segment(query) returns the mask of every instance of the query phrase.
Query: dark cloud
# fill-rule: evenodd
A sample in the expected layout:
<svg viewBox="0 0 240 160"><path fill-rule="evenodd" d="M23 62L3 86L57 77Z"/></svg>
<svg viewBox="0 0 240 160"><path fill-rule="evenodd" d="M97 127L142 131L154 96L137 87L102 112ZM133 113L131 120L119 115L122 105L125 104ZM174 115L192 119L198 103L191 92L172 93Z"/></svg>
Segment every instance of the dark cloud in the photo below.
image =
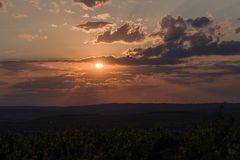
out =
<svg viewBox="0 0 240 160"><path fill-rule="evenodd" d="M209 32L212 37L215 38L216 42L220 42L222 40L220 39L224 37L224 35L221 31L221 25L213 25L215 26L211 26L209 29Z"/></svg>
<svg viewBox="0 0 240 160"><path fill-rule="evenodd" d="M169 61L164 60L166 59L156 58L149 58L143 57L137 58L130 56L117 57L113 56L108 56L104 57L92 57L84 59L78 62L84 62L95 63L100 61L104 63L112 64L127 65L152 65L169 64L175 64L179 62L179 61L169 59Z"/></svg>
<svg viewBox="0 0 240 160"><path fill-rule="evenodd" d="M0 100L0 104L15 105L77 105L89 103L105 103L116 102L116 98L121 100L122 95L129 96L134 95L134 102L140 100L144 97L148 100L152 98L157 99L163 97L178 97L177 94L181 95L184 93L184 96L195 94L201 88L207 85L210 86L209 89L213 88L225 88L230 91L229 87L237 91L233 96L239 98L239 89L239 82L238 84L240 69L238 60L230 61L226 60L220 61L217 59L218 64L214 63L215 64L196 63L191 63L176 65L141 65L127 66L110 65L106 64L106 67L111 66L111 69L98 74L97 71L83 67L90 65L79 61L70 61L44 62L31 62L37 66L47 66L44 71L42 70L32 70L13 75L4 75L5 71L0 70L1 78L3 74L6 82L9 79L14 79L14 81L10 80L8 84L0 87L8 91L9 92L1 92ZM127 61L130 64L136 63L135 59L132 61L126 60L126 56L122 58L108 57L98 59L102 61L106 60L126 64ZM207 89L202 95L208 97L214 93L209 93ZM194 90L188 94L183 92L187 90L184 89L192 89ZM161 96L157 97L154 96L161 93ZM50 68L57 68L58 70L53 70ZM161 99L164 103L166 98ZM228 93L226 93L222 90L223 95ZM92 58L92 63L96 59ZM144 61L139 60L140 64ZM15 67L8 69L13 70ZM198 57L194 60L198 61ZM139 98L143 94L145 95ZM162 90L163 92L158 92Z"/></svg>
<svg viewBox="0 0 240 160"><path fill-rule="evenodd" d="M100 30L105 29L105 28L113 25L112 23L106 22L86 22L88 23L78 25L74 27L74 28L82 30L88 32Z"/></svg>
<svg viewBox="0 0 240 160"><path fill-rule="evenodd" d="M213 55L240 55L240 41L219 41L222 36L221 31L220 33L221 26L213 25L209 26L211 22L208 18L198 18L192 21L193 26L196 26L196 29L193 29L186 26L189 20L185 20L180 17L176 18L172 16L168 16L163 18L161 24L162 32L157 35L163 38L164 42L158 45L152 47L144 48L139 48L131 49L125 53L132 58L144 58L147 60L154 61L151 59L158 59L162 63L180 63L182 58L186 58L194 56ZM200 26L202 29L199 29ZM203 29L207 29L206 31Z"/></svg>
<svg viewBox="0 0 240 160"><path fill-rule="evenodd" d="M238 27L237 29L236 27L235 33L240 33L240 27Z"/></svg>
<svg viewBox="0 0 240 160"><path fill-rule="evenodd" d="M211 82L218 79L220 77L235 75L239 75L240 71L239 63L227 62L215 63L211 65L196 65L192 64L184 65L150 65L137 65L129 67L119 67L117 72L111 72L105 73L100 76L93 75L89 70L83 71L85 74L80 75L70 74L74 70L61 70L61 74L54 76L38 77L34 77L28 78L23 81L21 80L12 87L15 89L19 89L27 91L35 91L62 90L70 90L74 88L87 89L87 88L104 89L110 88L123 82L126 83L134 82L137 77L142 76L150 76L159 75L163 76L162 79L165 79L169 82L178 84L186 82L186 83L192 80L197 79L202 82ZM84 62L94 62L94 60L99 60L105 63L113 62L118 63L127 64L125 59L116 58L112 57L104 57L106 58L93 59L91 60L89 59ZM61 61L62 64L68 65L72 65L72 63L79 63L74 61L70 63L66 63L66 61ZM55 73L56 72L46 68L45 72ZM79 69L74 71L79 72ZM129 62L130 65L134 63ZM202 72L203 69L206 72ZM38 73L43 71L37 71Z"/></svg>
<svg viewBox="0 0 240 160"><path fill-rule="evenodd" d="M185 22L183 18L181 17L175 18L171 16L167 16L163 18L161 24L160 23L162 31L161 34L164 38L165 41L173 41L178 40L182 37L183 37L185 31L187 27Z"/></svg>
<svg viewBox="0 0 240 160"><path fill-rule="evenodd" d="M24 71L43 71L47 69L48 68L38 65L40 64L44 62L45 61L28 61L30 62L26 61L6 61L4 62L0 62L0 68L5 70L9 72L8 73L16 74L16 73Z"/></svg>
<svg viewBox="0 0 240 160"><path fill-rule="evenodd" d="M85 59L80 62L88 62L95 63L99 61L101 61L112 64L131 65L152 65L175 64L187 62L183 59L195 56L222 55L227 56L236 55L240 55L240 42L234 41L224 41L219 44L217 43L207 44L206 46L206 42L208 42L208 39L204 39L207 37L202 37L203 41L199 36L199 43L196 39L196 43L194 47L189 49L185 49L184 47L177 47L177 48L173 45L169 44L167 45L165 44L154 47L150 47L145 49L141 48L137 48L128 50L125 54L127 54L126 56L120 57L108 56L110 57L94 57Z"/></svg>
<svg viewBox="0 0 240 160"><path fill-rule="evenodd" d="M3 86L9 84L7 82L1 81L0 82L0 86Z"/></svg>
<svg viewBox="0 0 240 160"><path fill-rule="evenodd" d="M45 77L29 79L23 82L17 83L17 84L13 86L15 88L29 90L48 89L46 90L53 89L61 89L72 88L76 85L74 83L74 79L73 77L63 76L55 76L53 77Z"/></svg>
<svg viewBox="0 0 240 160"><path fill-rule="evenodd" d="M97 37L96 43L100 43L102 42L106 43L121 42L129 43L140 42L144 40L145 40L146 36L146 32L145 34L141 29L141 27L133 23L127 23L120 27L115 30L108 30L102 34Z"/></svg>
<svg viewBox="0 0 240 160"><path fill-rule="evenodd" d="M137 49L130 50L127 52L128 56L129 56L136 59L144 59L148 63L153 63L151 62L162 64L173 64L183 62L185 62L181 59L195 56L216 55L240 55L240 42L236 41L224 41L220 43L212 42L210 38L205 36L206 35L194 35L194 36L190 38L194 38L189 40L192 46L189 48L184 48L184 46L177 46L174 44L165 44L159 45L155 47L151 47L144 49L139 48ZM154 57L159 57L157 58L152 58ZM137 58L140 57L142 58Z"/></svg>
<svg viewBox="0 0 240 160"><path fill-rule="evenodd" d="M211 20L209 18L205 17L198 18L194 19L189 19L185 20L182 16L174 17L170 15L169 15L165 17L164 16L160 24L160 31L156 33L154 33L150 36L159 36L163 38L165 42L178 42L182 40L183 40L184 37L186 37L186 33L191 34L189 29L189 23L194 29L192 31L196 32L205 27L206 27L211 24ZM211 26L211 28L209 28L209 33L213 34L220 29L219 26Z"/></svg>
<svg viewBox="0 0 240 160"><path fill-rule="evenodd" d="M3 11L7 10L10 4L10 1L8 0L0 0L0 11Z"/></svg>
<svg viewBox="0 0 240 160"><path fill-rule="evenodd" d="M78 3L83 4L85 8L95 8L100 7L107 4L108 3L112 1L110 0L73 0L73 2L77 4Z"/></svg>
<svg viewBox="0 0 240 160"><path fill-rule="evenodd" d="M95 59L99 60L100 59L111 63L132 65L153 64L175 64L185 62L184 59L195 56L222 55L228 56L235 55L240 55L240 41L223 41L220 39L224 36L221 32L221 25L215 25L211 19L204 17L195 19L190 21L185 19L181 17L165 16L162 20L160 24L160 31L149 36L154 37L160 37L163 41L156 45L144 48L136 48L130 49L124 53L126 55L122 57L102 57L85 59L84 61L94 61ZM121 41L130 43L131 42L135 42L142 41L146 38L146 34L140 31L140 27L132 27L128 23L114 31L107 31L102 35L98 36L97 43L102 42L109 43ZM189 26L188 24L192 24Z"/></svg>
<svg viewBox="0 0 240 160"><path fill-rule="evenodd" d="M188 20L192 22L191 23L192 27L199 28L205 27L209 25L211 22L211 20L209 18L205 17L199 17L193 20Z"/></svg>

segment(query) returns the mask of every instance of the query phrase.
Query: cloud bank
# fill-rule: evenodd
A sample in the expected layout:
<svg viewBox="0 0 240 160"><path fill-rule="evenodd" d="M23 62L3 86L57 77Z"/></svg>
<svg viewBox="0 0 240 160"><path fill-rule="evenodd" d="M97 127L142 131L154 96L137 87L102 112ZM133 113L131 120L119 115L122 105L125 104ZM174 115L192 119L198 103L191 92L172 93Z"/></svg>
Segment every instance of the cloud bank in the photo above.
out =
<svg viewBox="0 0 240 160"><path fill-rule="evenodd" d="M15 61L7 62L0 62L1 69L0 74L1 79L0 82L0 105L75 105L79 105L96 103L131 102L151 102L155 103L160 102L188 103L220 101L239 102L239 74L240 72L239 58L229 61L224 58L207 58L210 63L199 63L199 57L184 65L137 65L133 66L119 65L112 65L106 64L106 70L98 74L94 66L88 63L81 63L73 61L66 61L46 62L42 61L34 62ZM113 57L111 61L116 59Z"/></svg>
<svg viewBox="0 0 240 160"><path fill-rule="evenodd" d="M110 3L112 1L110 0L73 0L74 4L79 4L83 7L82 8L87 10L88 9L92 9L104 6Z"/></svg>
<svg viewBox="0 0 240 160"><path fill-rule="evenodd" d="M147 35L145 32L143 32L140 26L136 24L132 23L127 23L122 26L114 30L112 29L108 30L101 34L97 37L96 43L112 43L116 42L131 43L135 43L139 42L144 41Z"/></svg>
<svg viewBox="0 0 240 160"><path fill-rule="evenodd" d="M48 36L44 35L40 35L36 34L35 35L29 34L25 34L27 33L18 35L18 38L25 41L31 42L35 40L48 40Z"/></svg>
<svg viewBox="0 0 240 160"><path fill-rule="evenodd" d="M97 43L110 43L122 41L127 43L140 42L146 39L146 37L149 37L162 39L162 41L157 44L148 47L142 48L132 48L123 53L126 55L122 57L101 57L107 61L120 64L171 64L182 63L185 58L196 56L221 55L227 56L236 55L240 55L240 41L225 41L221 40L224 35L221 32L221 26L214 23L213 20L207 17L199 17L195 19L185 19L182 17L175 17L170 15L163 18L159 24L159 28L157 32L150 34L149 35L141 31L140 27L133 24L126 24L119 28L114 31L109 30L105 32L97 37ZM90 61L94 60L94 58L89 58ZM83 60L86 61L87 59Z"/></svg>
<svg viewBox="0 0 240 160"><path fill-rule="evenodd" d="M98 22L94 22L88 21L90 22L87 22L83 24L77 25L73 27L73 30L81 30L86 32L90 32L103 31L112 26L114 24L107 22L100 21Z"/></svg>

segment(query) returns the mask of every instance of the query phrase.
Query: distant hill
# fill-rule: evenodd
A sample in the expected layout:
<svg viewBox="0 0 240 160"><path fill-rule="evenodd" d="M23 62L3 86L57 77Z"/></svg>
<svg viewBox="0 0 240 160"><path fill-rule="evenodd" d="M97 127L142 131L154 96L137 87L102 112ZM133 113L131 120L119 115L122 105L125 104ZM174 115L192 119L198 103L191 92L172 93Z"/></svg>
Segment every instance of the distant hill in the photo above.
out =
<svg viewBox="0 0 240 160"><path fill-rule="evenodd" d="M86 106L64 107L27 107L21 106L17 107L0 107L0 130L4 131L9 130L35 131L52 129L83 128L110 128L129 127L146 128L159 127L175 129L180 129L190 125L193 125L203 123L208 123L217 119L220 115L228 119L233 119L237 121L236 125L240 124L240 104L224 103L212 103L210 104L103 104Z"/></svg>
<svg viewBox="0 0 240 160"><path fill-rule="evenodd" d="M97 114L106 115L127 114L133 114L157 112L174 111L174 112L179 111L192 111L196 112L197 111L210 112L229 111L240 111L240 104L229 103L225 103L193 104L132 104L128 103L124 104L114 104L103 104L83 106L77 106L61 107L53 106L49 107L33 106L0 106L0 121L16 121L36 119L36 118L53 116L67 114Z"/></svg>

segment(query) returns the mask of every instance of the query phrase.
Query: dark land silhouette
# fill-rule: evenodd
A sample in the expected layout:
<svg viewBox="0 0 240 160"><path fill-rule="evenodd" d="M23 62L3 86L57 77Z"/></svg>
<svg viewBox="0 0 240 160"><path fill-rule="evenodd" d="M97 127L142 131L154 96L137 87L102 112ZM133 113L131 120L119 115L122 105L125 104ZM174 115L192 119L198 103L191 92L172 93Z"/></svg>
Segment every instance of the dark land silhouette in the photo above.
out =
<svg viewBox="0 0 240 160"><path fill-rule="evenodd" d="M0 159L7 160L27 160L31 159L68 160L123 160L127 159L132 160L196 160L200 159L209 160L238 160L240 156L240 115L239 104L215 103L217 104L121 104L109 104L75 107L0 107Z"/></svg>
<svg viewBox="0 0 240 160"><path fill-rule="evenodd" d="M174 130L181 130L192 126L204 124L208 124L216 120L221 118L234 121L234 126L240 126L240 111L239 104L227 103L213 103L209 104L105 104L75 107L32 107L30 106L26 107L22 106L10 107L0 107L0 131L26 131L30 132L52 130L79 129L114 128L164 128Z"/></svg>

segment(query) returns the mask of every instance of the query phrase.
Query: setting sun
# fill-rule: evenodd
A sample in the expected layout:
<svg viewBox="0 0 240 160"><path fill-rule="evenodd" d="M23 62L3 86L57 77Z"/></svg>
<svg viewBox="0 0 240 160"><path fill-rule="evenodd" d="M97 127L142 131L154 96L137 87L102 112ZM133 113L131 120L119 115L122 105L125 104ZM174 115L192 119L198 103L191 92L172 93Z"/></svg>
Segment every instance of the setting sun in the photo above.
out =
<svg viewBox="0 0 240 160"><path fill-rule="evenodd" d="M95 65L96 69L103 69L104 67L103 63L96 63Z"/></svg>

